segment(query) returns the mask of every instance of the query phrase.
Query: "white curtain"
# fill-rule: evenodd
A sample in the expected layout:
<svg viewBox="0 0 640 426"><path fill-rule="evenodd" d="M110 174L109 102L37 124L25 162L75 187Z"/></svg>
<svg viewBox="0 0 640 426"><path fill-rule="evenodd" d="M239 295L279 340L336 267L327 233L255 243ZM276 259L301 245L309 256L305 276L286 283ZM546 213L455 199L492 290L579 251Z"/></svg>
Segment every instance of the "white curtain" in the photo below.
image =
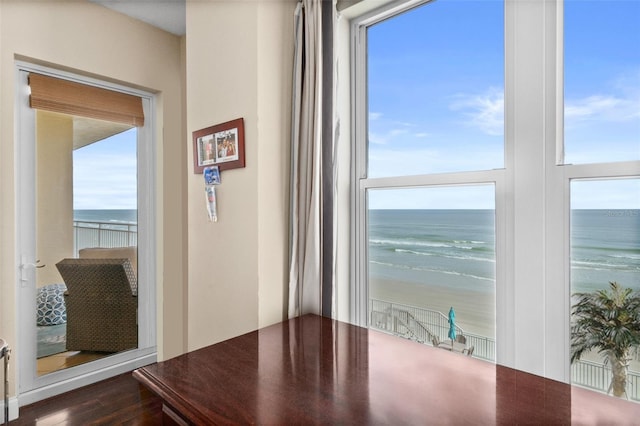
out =
<svg viewBox="0 0 640 426"><path fill-rule="evenodd" d="M289 288L288 314L290 318L309 313L321 314L323 293L322 276L322 253L323 235L322 222L323 196L322 192L323 108L323 65L322 0L301 0L297 6L295 16L295 46L293 80L291 145L291 213ZM327 2L334 11L333 2ZM325 259L332 263L334 259ZM325 137L332 137L330 132Z"/></svg>

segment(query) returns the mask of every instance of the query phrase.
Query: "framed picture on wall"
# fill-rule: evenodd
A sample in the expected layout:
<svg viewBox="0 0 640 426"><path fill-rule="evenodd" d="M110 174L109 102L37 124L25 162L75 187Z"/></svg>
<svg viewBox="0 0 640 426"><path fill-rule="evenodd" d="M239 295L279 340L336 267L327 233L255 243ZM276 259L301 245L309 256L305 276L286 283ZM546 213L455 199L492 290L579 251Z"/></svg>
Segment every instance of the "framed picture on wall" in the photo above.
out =
<svg viewBox="0 0 640 426"><path fill-rule="evenodd" d="M243 118L233 120L193 132L193 137L194 173L201 174L205 167L217 165L220 171L237 168L245 167L244 142L244 127Z"/></svg>

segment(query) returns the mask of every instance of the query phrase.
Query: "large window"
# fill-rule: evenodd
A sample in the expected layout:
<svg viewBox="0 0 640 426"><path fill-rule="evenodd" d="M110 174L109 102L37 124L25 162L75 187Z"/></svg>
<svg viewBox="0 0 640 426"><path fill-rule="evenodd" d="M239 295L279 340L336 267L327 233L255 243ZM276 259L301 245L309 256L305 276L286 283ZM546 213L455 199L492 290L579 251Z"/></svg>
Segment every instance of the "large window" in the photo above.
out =
<svg viewBox="0 0 640 426"><path fill-rule="evenodd" d="M496 189L504 167L504 70L503 2L443 1L427 3L398 13L383 15L358 29L367 46L362 51L362 78L366 80L367 117L361 124L362 134L357 172L362 178L356 184L360 187L358 213L362 224L359 275L361 322L397 335L495 362L496 238ZM456 318L452 326L450 316Z"/></svg>
<svg viewBox="0 0 640 426"><path fill-rule="evenodd" d="M566 0L564 6L564 38L565 42L564 69L564 140L565 163L569 164L640 160L640 2L633 0L608 0L604 1Z"/></svg>
<svg viewBox="0 0 640 426"><path fill-rule="evenodd" d="M609 282L614 281L640 292L640 179L617 179L615 180L574 180L571 185L571 266L572 292L591 292L607 288Z"/></svg>
<svg viewBox="0 0 640 426"><path fill-rule="evenodd" d="M368 162L368 178L502 168L504 153L504 81L503 4L499 1L438 1L421 6L384 20L367 28Z"/></svg>
<svg viewBox="0 0 640 426"><path fill-rule="evenodd" d="M407 189L369 189L368 194L368 276L371 326L424 343L451 348L448 343L450 328L449 313L452 308L455 316L455 339L465 343L458 348L479 358L495 361L495 230L494 185L479 186L427 187Z"/></svg>
<svg viewBox="0 0 640 426"><path fill-rule="evenodd" d="M564 6L564 159L570 191L570 214L571 382L640 402L640 362L638 355L640 332L640 230L640 94L640 1L588 1L566 0Z"/></svg>
<svg viewBox="0 0 640 426"><path fill-rule="evenodd" d="M353 219L351 320L429 343L419 326L405 326L425 321L379 304L378 299L442 313L455 306L453 292L471 288L493 287L494 304L485 304L477 293L474 308L494 320L495 362L525 371L607 392L610 382L595 384L586 376L613 374L597 351L586 353L582 363L596 362L599 373L575 373L578 362L571 363L574 294L606 289L612 280L637 290L639 281L640 135L640 3L636 1L483 1L443 0L418 4L414 1L375 10L352 21L353 167ZM490 217L481 236L474 237L480 219ZM436 308L426 304L445 295L449 299ZM406 293L419 280L423 293ZM391 324L402 325L391 331Z"/></svg>
<svg viewBox="0 0 640 426"><path fill-rule="evenodd" d="M571 320L572 382L640 402L640 361L637 342L640 337L640 179L618 179L614 180L573 180L571 185L571 270L572 316Z"/></svg>

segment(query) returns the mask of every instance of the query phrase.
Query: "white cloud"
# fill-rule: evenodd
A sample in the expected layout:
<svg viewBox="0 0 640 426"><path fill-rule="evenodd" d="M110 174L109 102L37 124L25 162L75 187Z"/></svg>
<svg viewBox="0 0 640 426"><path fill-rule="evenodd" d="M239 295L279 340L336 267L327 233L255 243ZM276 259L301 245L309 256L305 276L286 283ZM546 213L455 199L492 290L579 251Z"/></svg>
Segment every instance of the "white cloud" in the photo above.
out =
<svg viewBox="0 0 640 426"><path fill-rule="evenodd" d="M604 179L602 180L578 180L572 181L571 188L571 209L640 209L640 179Z"/></svg>
<svg viewBox="0 0 640 426"><path fill-rule="evenodd" d="M370 112L369 115L369 121L374 121L379 119L383 115L382 113L374 112Z"/></svg>
<svg viewBox="0 0 640 426"><path fill-rule="evenodd" d="M402 121L397 121L381 120L376 123L371 125L369 131L368 138L369 144L380 145L386 145L386 144L400 141L404 142L422 138L431 137L430 133L423 131L419 128L420 126L410 122ZM376 116L375 120L378 120L383 114L375 112Z"/></svg>
<svg viewBox="0 0 640 426"><path fill-rule="evenodd" d="M135 209L137 204L137 195L136 159L126 155L108 154L97 158L83 157L74 159L74 209L103 209L108 208Z"/></svg>
<svg viewBox="0 0 640 426"><path fill-rule="evenodd" d="M370 144L384 145L397 139L408 136L409 132L405 129L397 129L392 129L384 133L379 133L370 131L368 136Z"/></svg>
<svg viewBox="0 0 640 426"><path fill-rule="evenodd" d="M500 166L501 152L485 148L472 151L465 151L467 155L459 155L460 148L453 140L452 143L435 146L430 149L423 148L419 149L394 149L390 146L378 147L369 151L369 165L370 177L416 175L431 173L444 173L456 171L479 170L484 170Z"/></svg>
<svg viewBox="0 0 640 426"><path fill-rule="evenodd" d="M73 151L74 195L74 209L135 209L137 204L137 164L136 143L137 131L133 129Z"/></svg>
<svg viewBox="0 0 640 426"><path fill-rule="evenodd" d="M599 89L595 89L593 94L580 98L566 96L565 101L565 125L570 126L582 123L598 123L599 127L603 123L628 123L640 119L640 76L640 69L635 69L627 72L623 72L606 82L605 86Z"/></svg>
<svg viewBox="0 0 640 426"><path fill-rule="evenodd" d="M499 136L504 134L504 91L496 88L489 88L484 94L459 94L455 96L455 101L450 104L450 110L459 111L467 118L463 121L468 125L475 127L479 129L486 134L493 136Z"/></svg>
<svg viewBox="0 0 640 426"><path fill-rule="evenodd" d="M409 122L395 121L394 120L393 124L396 125L409 128L416 127L416 125L412 123Z"/></svg>
<svg viewBox="0 0 640 426"><path fill-rule="evenodd" d="M369 192L369 209L376 209L495 209L495 189L492 184L485 185L428 187L387 189L383 190L373 190Z"/></svg>
<svg viewBox="0 0 640 426"><path fill-rule="evenodd" d="M579 99L574 99L566 100L565 105L565 119L568 125L581 121L592 120L620 122L628 121L640 118L640 98L633 99L632 97L625 98L612 95L593 95Z"/></svg>
<svg viewBox="0 0 640 426"><path fill-rule="evenodd" d="M630 97L640 98L640 87L638 83L640 82L640 67L637 68L631 69L620 73L612 79L611 78L610 85L615 91L619 93L630 94L636 94Z"/></svg>

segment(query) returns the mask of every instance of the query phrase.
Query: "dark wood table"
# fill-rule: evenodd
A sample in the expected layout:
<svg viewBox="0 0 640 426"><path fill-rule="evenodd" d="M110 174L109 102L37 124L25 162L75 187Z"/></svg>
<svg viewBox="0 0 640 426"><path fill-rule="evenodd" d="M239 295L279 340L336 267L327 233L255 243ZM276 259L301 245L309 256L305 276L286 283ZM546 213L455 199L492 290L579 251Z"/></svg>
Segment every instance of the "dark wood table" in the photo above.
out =
<svg viewBox="0 0 640 426"><path fill-rule="evenodd" d="M475 425L552 424L640 424L640 405L548 379L402 339L379 332L312 315L307 315L256 331L155 364L135 370L134 376L164 400L165 421L183 424L327 424L362 425L367 424L408 425L431 424Z"/></svg>

